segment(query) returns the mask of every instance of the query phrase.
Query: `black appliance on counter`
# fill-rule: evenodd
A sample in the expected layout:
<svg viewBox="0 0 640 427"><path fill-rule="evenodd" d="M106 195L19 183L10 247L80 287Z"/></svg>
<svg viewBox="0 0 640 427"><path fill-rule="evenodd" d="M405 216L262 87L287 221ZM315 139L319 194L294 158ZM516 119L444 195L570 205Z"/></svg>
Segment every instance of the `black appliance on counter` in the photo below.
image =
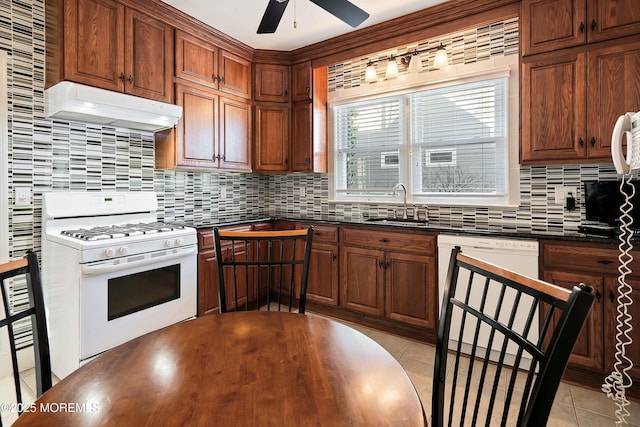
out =
<svg viewBox="0 0 640 427"><path fill-rule="evenodd" d="M611 236L619 232L620 219L620 208L625 199L623 195L620 191L620 181L584 181L584 197L587 223L579 225L579 231L584 233L598 235ZM635 193L631 200L633 208L630 214L634 221L629 228L637 232L640 231L640 183L637 179L631 182L635 189Z"/></svg>

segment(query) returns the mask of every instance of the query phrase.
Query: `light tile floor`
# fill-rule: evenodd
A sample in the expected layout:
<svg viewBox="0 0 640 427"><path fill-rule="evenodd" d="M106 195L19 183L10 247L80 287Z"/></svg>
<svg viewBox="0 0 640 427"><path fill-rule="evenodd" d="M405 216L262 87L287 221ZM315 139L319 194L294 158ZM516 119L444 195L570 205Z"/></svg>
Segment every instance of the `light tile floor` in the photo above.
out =
<svg viewBox="0 0 640 427"><path fill-rule="evenodd" d="M614 426L616 421L615 413L617 406L604 393L561 382L548 423L548 427L595 427ZM365 334L380 344L399 361L411 379L425 407L430 407L435 347L408 339L358 325L343 322ZM628 409L631 415L626 420L630 426L640 426L640 403L632 401Z"/></svg>
<svg viewBox="0 0 640 427"><path fill-rule="evenodd" d="M568 384L562 383L558 391L548 424L549 427L595 427L614 426L616 421L615 416L616 405L601 392L588 389ZM433 346L340 320L340 321L370 337L382 346L399 361L410 377L425 407L430 407L434 352ZM29 369L21 374L21 382L23 390L24 401L29 403L35 401L35 373L33 369ZM15 402L12 376L0 380L0 403ZM640 426L640 403L632 402L628 409L631 415L627 419L628 425ZM18 416L14 413L2 413L2 423L6 426L11 425ZM58 379L54 378L54 385Z"/></svg>

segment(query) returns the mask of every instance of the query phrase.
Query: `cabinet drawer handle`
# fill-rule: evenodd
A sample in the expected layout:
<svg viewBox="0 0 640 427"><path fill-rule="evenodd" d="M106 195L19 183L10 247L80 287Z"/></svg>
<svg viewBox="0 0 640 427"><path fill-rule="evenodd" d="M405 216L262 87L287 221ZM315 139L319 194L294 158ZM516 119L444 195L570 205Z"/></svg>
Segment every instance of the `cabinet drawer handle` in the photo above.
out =
<svg viewBox="0 0 640 427"><path fill-rule="evenodd" d="M608 265L613 263L613 261L604 259L602 260L598 260L597 262L604 265Z"/></svg>
<svg viewBox="0 0 640 427"><path fill-rule="evenodd" d="M580 22L579 29L581 33L585 33L584 32L585 27L584 22Z"/></svg>
<svg viewBox="0 0 640 427"><path fill-rule="evenodd" d="M383 238L379 240L381 244L382 243L389 243L389 239L385 238Z"/></svg>
<svg viewBox="0 0 640 427"><path fill-rule="evenodd" d="M609 291L609 296L610 302L614 303L615 301L615 296L613 292L614 291Z"/></svg>

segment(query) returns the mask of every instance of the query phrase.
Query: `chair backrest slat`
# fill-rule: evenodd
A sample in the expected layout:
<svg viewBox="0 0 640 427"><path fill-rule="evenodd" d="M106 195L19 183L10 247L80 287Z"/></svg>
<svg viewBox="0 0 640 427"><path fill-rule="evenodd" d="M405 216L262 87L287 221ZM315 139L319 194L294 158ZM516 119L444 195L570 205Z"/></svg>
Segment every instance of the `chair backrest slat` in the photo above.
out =
<svg viewBox="0 0 640 427"><path fill-rule="evenodd" d="M432 398L432 426L439 427L445 425L491 425L512 423L517 415L517 426L540 426L546 424L555 396L570 355L593 303L594 295L590 285L578 284L570 290L536 279L528 277L464 254L457 247L452 250L438 331ZM452 370L446 367L452 363Z"/></svg>
<svg viewBox="0 0 640 427"><path fill-rule="evenodd" d="M31 318L31 325L36 376L36 393L38 397L52 386L52 379L49 346L47 332L41 280L39 271L37 254L30 252L24 258L0 265L0 287L3 301L4 317L0 319L0 332L6 327L9 340L15 391L17 403L24 403L20 381L20 367L18 363L14 328L17 323L29 317ZM26 286L28 302L25 307L13 307L10 302L11 294L8 290L22 280ZM0 427L2 422L0 418Z"/></svg>
<svg viewBox="0 0 640 427"><path fill-rule="evenodd" d="M306 306L306 294L313 227L303 230L263 231L236 231L214 228L214 241L215 245L220 313L230 310L271 309L272 302L277 305L278 312L285 308L291 311L297 304L299 313L304 313ZM224 251L231 251L230 255L226 256Z"/></svg>

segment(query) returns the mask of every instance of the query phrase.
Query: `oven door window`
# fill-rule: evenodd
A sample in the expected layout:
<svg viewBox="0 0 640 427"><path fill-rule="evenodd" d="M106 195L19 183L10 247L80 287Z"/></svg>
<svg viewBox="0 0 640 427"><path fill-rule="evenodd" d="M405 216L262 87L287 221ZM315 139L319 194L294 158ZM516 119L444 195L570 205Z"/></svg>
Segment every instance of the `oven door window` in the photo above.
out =
<svg viewBox="0 0 640 427"><path fill-rule="evenodd" d="M180 298L180 264L177 264L124 276L108 279L108 317L109 321L155 306Z"/></svg>

